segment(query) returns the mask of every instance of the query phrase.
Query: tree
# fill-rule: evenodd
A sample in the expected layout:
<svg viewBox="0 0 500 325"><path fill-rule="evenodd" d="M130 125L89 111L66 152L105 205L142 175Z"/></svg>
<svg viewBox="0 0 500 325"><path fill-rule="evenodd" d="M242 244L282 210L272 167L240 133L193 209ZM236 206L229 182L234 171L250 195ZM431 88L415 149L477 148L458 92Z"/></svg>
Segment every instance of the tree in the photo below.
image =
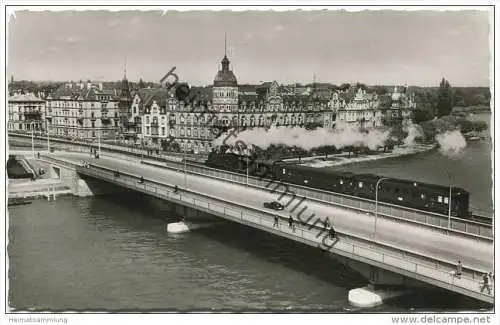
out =
<svg viewBox="0 0 500 325"><path fill-rule="evenodd" d="M488 129L488 126L486 122L482 121L474 121L473 124L473 128L476 132L480 132L484 131Z"/></svg>
<svg viewBox="0 0 500 325"><path fill-rule="evenodd" d="M340 85L339 88L341 91L345 91L349 89L350 89L351 85L347 83L344 83Z"/></svg>
<svg viewBox="0 0 500 325"><path fill-rule="evenodd" d="M433 119L435 115L434 115L432 110L428 109L420 108L418 108L414 110L412 115L413 123L415 124L419 124L422 122L428 121Z"/></svg>
<svg viewBox="0 0 500 325"><path fill-rule="evenodd" d="M437 109L438 117L441 117L450 114L452 109L453 96L452 89L448 81L443 78L440 84L438 94Z"/></svg>
<svg viewBox="0 0 500 325"><path fill-rule="evenodd" d="M140 90L141 89L145 88L145 85L142 79L143 78L140 78L138 86Z"/></svg>

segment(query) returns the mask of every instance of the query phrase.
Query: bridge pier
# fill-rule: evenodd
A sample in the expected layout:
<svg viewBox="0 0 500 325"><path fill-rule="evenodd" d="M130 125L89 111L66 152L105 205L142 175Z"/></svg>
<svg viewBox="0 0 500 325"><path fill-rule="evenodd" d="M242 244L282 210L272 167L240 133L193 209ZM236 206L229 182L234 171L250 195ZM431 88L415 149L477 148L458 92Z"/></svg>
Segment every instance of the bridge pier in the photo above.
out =
<svg viewBox="0 0 500 325"><path fill-rule="evenodd" d="M424 283L408 277L373 266L368 264L344 257L336 256L336 259L348 267L362 275L369 282L367 286L350 290L348 294L348 302L354 306L362 308L370 308L378 306L390 299L399 297L411 293L414 289L421 288L426 288L429 286Z"/></svg>

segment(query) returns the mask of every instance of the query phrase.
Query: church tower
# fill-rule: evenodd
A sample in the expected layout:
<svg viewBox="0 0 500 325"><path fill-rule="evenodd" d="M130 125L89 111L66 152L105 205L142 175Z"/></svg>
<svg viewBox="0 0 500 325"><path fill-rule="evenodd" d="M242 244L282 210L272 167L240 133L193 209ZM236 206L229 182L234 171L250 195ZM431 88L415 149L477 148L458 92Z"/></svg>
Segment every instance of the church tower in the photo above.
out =
<svg viewBox="0 0 500 325"><path fill-rule="evenodd" d="M124 124L130 119L132 115L131 108L132 100L129 85L126 74L126 61L125 63L124 76L122 80L121 86L121 90L119 98L119 113L120 125L123 131Z"/></svg>
<svg viewBox="0 0 500 325"><path fill-rule="evenodd" d="M226 37L225 39L225 55L221 62L222 66L215 77L213 87L213 107L216 112L225 113L219 116L225 125L229 125L236 117L238 110L238 89L237 80L233 72L229 66L230 62L227 57L226 46Z"/></svg>

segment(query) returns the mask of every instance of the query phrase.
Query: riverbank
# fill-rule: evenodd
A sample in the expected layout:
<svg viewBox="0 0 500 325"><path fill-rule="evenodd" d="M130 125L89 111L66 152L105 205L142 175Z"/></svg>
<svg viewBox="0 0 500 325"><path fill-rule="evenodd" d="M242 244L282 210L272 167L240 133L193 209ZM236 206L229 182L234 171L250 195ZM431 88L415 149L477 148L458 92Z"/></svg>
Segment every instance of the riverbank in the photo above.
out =
<svg viewBox="0 0 500 325"><path fill-rule="evenodd" d="M71 195L72 193L71 189L67 186L63 184L61 180L55 174L50 166L46 163L33 158L27 158L29 155L22 156L35 171L37 176L35 180L25 178L21 179L8 179L8 195L9 201L28 198L32 199L39 198L53 198L62 195ZM44 170L43 174L38 173L40 170Z"/></svg>
<svg viewBox="0 0 500 325"><path fill-rule="evenodd" d="M410 147L398 147L389 152L365 154L351 155L344 153L328 155L328 157L322 156L307 157L301 158L302 165L310 167L319 168L338 166L362 162L392 158L406 156L429 151L437 147L437 144L418 144ZM298 162L298 159L288 159L289 162Z"/></svg>

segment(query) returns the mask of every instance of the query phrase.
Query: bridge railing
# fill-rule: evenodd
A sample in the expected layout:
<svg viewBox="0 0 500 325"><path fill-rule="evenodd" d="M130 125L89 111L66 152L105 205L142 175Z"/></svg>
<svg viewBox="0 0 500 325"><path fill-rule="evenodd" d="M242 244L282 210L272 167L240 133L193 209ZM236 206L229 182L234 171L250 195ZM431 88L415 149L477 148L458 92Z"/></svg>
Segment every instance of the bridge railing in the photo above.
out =
<svg viewBox="0 0 500 325"><path fill-rule="evenodd" d="M173 186L150 180L145 180L142 184L138 182L140 176L121 172L117 178L114 170L104 167L91 165L90 168L78 167L78 171L82 174L95 177L158 197L176 201L205 210L211 213L219 214L228 219L247 224L266 230L279 233L290 238L299 238L310 245L317 246L324 240L325 230L315 225L305 224L299 224L295 231L286 227L278 229L273 228L275 214L238 203L225 204L215 203L220 199L211 197L206 194L183 190L182 194L173 192ZM493 301L491 295L480 292L482 283L480 275L483 271L474 270L464 266L462 278L456 278L451 274L455 268L453 263L444 261L417 253L400 250L382 243L350 234L340 232L342 239L336 243L330 251L348 257L360 257L369 264L379 263L390 266L411 276L418 279L424 276L440 283L442 287L446 284L460 289L467 293L474 293L477 298L486 301ZM372 248L375 243L378 248ZM416 262L412 257L421 261ZM361 246L360 242L367 244Z"/></svg>
<svg viewBox="0 0 500 325"><path fill-rule="evenodd" d="M404 220L437 228L444 232L455 232L473 236L485 240L493 240L493 230L492 225L470 220L452 217L448 228L448 217L444 215L391 204L383 202L378 202L379 209L377 214L380 218ZM276 188L275 192L279 195L286 190L291 193L324 203L328 203L345 208L354 209L369 214L373 214L375 210L375 202L369 199L361 198L339 193L335 193L284 182L276 181L270 186L270 181L252 176L248 176L248 185L262 189L270 190L271 186ZM240 184L246 184L246 175L186 163L187 171L198 175L226 180ZM146 150L129 148L130 150L119 146L101 145L102 148L116 153L130 155L143 158ZM184 163L159 156L145 156L162 164L154 164L165 168L177 169L184 168ZM74 145L75 151L87 153L89 144L95 146L95 143L83 142L76 142L69 145ZM56 140L67 144L66 140L57 139ZM77 146L87 146L85 148Z"/></svg>
<svg viewBox="0 0 500 325"><path fill-rule="evenodd" d="M444 232L450 231L461 233L488 240L493 240L493 235L492 226L484 223L452 217L449 229L447 216L415 209L398 206L382 202L378 202L378 211L377 215L382 218L405 220L439 229ZM352 209L366 213L374 214L375 208L375 201L367 199L305 187L289 183L284 183L277 181L266 180L256 177L248 176L248 185L261 189L274 192L279 196L287 196L293 196L294 193L297 198L303 197L323 203L329 203L344 208ZM187 171L202 176L225 180L242 185L247 185L246 180L246 175L220 170L198 165L186 164ZM184 169L184 164L166 160L163 164L144 161L143 163L165 168L179 170Z"/></svg>

